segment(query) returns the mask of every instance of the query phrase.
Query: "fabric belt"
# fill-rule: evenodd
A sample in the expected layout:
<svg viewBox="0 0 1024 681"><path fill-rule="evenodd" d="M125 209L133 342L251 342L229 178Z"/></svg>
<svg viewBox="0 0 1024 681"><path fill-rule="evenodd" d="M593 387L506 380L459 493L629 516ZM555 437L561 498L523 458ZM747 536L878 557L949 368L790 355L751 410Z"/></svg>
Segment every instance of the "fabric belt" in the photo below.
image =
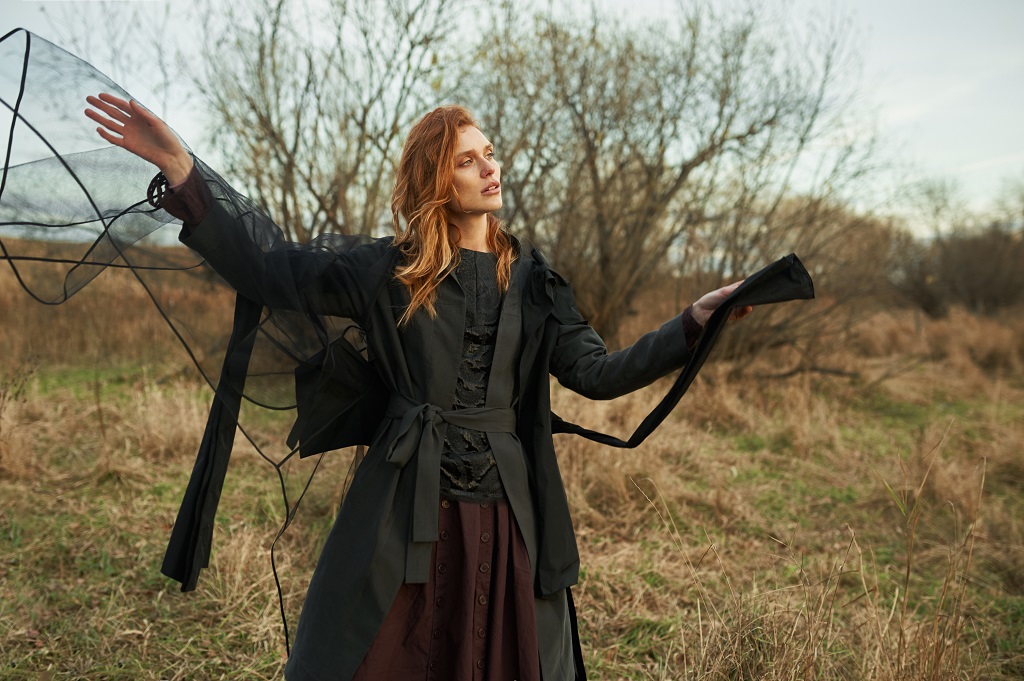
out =
<svg viewBox="0 0 1024 681"><path fill-rule="evenodd" d="M459 427L490 433L515 433L516 420L515 409L490 407L443 410L436 405L416 402L400 394L393 394L387 409L387 417L399 421L399 430L387 451L386 459L400 470L416 458L414 494L412 509L412 534L406 562L405 583L426 583L430 570L430 545L438 539L440 484L440 464L445 438L440 425L445 422Z"/></svg>

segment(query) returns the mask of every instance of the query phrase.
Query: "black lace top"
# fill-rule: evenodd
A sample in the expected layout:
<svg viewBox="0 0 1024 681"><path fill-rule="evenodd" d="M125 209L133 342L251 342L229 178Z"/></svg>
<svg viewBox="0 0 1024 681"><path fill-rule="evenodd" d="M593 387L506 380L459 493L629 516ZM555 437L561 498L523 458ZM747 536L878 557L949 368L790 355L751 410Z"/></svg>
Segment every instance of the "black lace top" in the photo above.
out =
<svg viewBox="0 0 1024 681"><path fill-rule="evenodd" d="M496 258L494 254L460 249L461 261L456 267L455 274L465 293L466 307L466 319L462 354L455 397L455 408L485 407L488 378L494 354L495 341L502 301L496 277ZM448 424L441 461L441 493L443 497L478 501L494 501L505 497L495 460L485 433Z"/></svg>

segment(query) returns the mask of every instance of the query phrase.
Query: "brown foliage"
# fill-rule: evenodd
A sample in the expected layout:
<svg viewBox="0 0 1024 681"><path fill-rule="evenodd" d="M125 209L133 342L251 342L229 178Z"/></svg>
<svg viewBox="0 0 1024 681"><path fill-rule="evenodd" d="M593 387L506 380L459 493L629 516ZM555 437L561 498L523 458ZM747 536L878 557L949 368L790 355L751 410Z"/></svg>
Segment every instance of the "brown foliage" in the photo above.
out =
<svg viewBox="0 0 1024 681"><path fill-rule="evenodd" d="M963 306L977 314L994 314L1024 303L1024 232L1012 229L1009 224L994 223L982 229L956 231L927 242L906 240L895 262L893 277L895 285L908 301L933 317L945 316L951 306Z"/></svg>

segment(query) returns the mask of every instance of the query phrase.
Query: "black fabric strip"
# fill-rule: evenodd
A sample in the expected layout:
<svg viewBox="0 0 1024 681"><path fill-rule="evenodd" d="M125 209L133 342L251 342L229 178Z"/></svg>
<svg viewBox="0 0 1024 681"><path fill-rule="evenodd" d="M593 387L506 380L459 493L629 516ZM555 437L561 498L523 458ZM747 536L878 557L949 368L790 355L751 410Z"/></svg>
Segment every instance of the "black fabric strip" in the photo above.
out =
<svg viewBox="0 0 1024 681"><path fill-rule="evenodd" d="M578 620L571 587L566 587L566 594L568 609L570 617L571 633L575 671L575 681L586 681L587 677L578 629Z"/></svg>
<svg viewBox="0 0 1024 681"><path fill-rule="evenodd" d="M747 278L723 303L709 318L687 364L681 371L669 391L661 401L647 416L627 440L583 427L567 421L552 412L552 432L575 434L599 443L620 448L635 448L649 436L676 406L691 384L710 353L712 348L734 309L750 305L761 305L799 299L812 299L814 295L813 281L796 254L789 254Z"/></svg>
<svg viewBox="0 0 1024 681"><path fill-rule="evenodd" d="M215 515L232 448L249 360L263 307L239 295L236 299L234 322L220 379L192 474L174 525L161 570L163 574L182 583L181 592L195 590L200 570L208 566Z"/></svg>

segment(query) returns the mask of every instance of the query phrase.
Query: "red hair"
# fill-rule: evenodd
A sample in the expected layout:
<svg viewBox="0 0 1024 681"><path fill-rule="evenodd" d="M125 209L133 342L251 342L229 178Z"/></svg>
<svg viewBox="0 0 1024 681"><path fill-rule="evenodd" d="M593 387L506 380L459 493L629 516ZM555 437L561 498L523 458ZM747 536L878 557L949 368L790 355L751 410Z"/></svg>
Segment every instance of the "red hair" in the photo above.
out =
<svg viewBox="0 0 1024 681"><path fill-rule="evenodd" d="M396 244L404 255L404 262L396 269L396 276L409 290L411 302L399 321L400 325L406 324L420 307L424 308L432 318L436 316L435 304L438 284L459 260L458 241L460 231L449 223L449 206L454 190L453 178L459 131L466 126L478 127L470 112L462 106L453 105L438 108L428 113L413 126L404 145L391 202ZM511 240L496 217L488 215L487 245L498 256L497 275L500 290L508 290L511 267L515 255Z"/></svg>

